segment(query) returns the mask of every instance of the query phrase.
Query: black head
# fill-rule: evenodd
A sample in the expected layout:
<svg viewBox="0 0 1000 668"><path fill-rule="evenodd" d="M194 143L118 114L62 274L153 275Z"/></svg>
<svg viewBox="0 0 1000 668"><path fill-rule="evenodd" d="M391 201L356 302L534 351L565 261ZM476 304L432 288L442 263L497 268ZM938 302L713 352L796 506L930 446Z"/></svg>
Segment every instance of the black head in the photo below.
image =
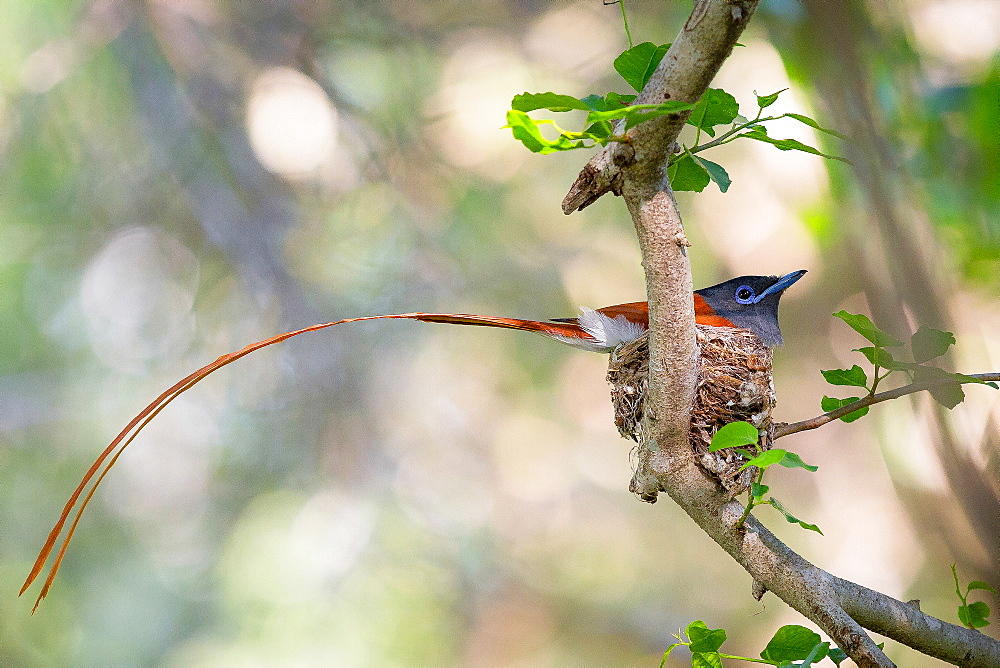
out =
<svg viewBox="0 0 1000 668"><path fill-rule="evenodd" d="M807 270L799 270L780 277L774 276L742 276L696 291L717 314L727 319L738 327L750 330L756 334L766 346L779 346L783 342L779 327L777 311L780 298L783 292L805 274Z"/></svg>

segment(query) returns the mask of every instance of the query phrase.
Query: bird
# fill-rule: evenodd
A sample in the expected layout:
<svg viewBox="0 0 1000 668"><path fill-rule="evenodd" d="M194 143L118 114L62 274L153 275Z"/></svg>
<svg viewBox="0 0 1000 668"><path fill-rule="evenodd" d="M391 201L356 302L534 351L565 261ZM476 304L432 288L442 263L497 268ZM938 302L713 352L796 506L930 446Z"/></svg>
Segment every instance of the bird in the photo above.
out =
<svg viewBox="0 0 1000 668"><path fill-rule="evenodd" d="M648 329L648 302L634 302L596 309L583 308L577 317L537 321L483 315L436 313L412 313L356 317L318 324L274 336L221 356L177 382L146 406L99 455L65 505L57 522L50 532L20 592L24 593L42 571L70 515L74 515L35 603L32 614L49 591L82 515L98 486L122 453L148 422L177 397L217 370L259 349L276 344L298 335L350 322L384 319L407 319L425 322L492 327L534 332L583 350L608 353L620 345L639 339ZM696 324L739 328L751 331L767 346L774 347L783 344L777 314L779 300L784 291L802 277L807 271L799 270L780 276L742 276L693 292Z"/></svg>

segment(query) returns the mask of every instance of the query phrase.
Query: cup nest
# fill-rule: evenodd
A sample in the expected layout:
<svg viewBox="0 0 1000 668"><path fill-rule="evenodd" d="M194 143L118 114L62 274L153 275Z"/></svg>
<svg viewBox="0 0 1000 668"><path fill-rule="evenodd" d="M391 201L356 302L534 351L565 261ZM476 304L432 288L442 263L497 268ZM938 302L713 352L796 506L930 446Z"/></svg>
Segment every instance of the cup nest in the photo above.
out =
<svg viewBox="0 0 1000 668"><path fill-rule="evenodd" d="M756 426L761 435L760 445L764 449L771 449L773 439L773 426L771 415L775 402L772 374L772 352L751 331L736 328L696 325L697 339L700 349L697 381L691 419L689 442L697 462L713 476L734 496L750 487L756 468L740 469L747 459L730 448L710 454L709 449L713 435L722 425L736 421L746 421ZM611 353L607 378L612 387L611 394L615 412L615 423L622 436L643 444L645 437L643 415L648 379L649 355L647 334L637 340L619 347Z"/></svg>

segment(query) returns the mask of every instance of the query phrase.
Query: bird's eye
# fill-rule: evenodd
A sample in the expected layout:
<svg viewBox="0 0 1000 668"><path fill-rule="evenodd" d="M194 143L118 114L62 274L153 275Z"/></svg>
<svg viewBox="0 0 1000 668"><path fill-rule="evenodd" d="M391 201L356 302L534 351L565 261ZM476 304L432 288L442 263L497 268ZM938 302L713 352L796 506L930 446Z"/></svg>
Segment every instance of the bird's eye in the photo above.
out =
<svg viewBox="0 0 1000 668"><path fill-rule="evenodd" d="M735 291L735 299L738 304L751 304L756 296L754 291L750 286L742 285Z"/></svg>

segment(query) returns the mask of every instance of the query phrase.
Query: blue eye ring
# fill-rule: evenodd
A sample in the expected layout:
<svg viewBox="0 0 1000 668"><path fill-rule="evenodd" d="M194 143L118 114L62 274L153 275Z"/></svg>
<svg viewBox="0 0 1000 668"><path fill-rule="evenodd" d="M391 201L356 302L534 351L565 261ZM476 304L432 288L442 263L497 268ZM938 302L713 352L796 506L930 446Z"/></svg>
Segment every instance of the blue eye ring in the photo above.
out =
<svg viewBox="0 0 1000 668"><path fill-rule="evenodd" d="M741 285L736 290L734 295L735 301L739 304L743 304L745 305L754 303L756 296L755 290L747 285Z"/></svg>

